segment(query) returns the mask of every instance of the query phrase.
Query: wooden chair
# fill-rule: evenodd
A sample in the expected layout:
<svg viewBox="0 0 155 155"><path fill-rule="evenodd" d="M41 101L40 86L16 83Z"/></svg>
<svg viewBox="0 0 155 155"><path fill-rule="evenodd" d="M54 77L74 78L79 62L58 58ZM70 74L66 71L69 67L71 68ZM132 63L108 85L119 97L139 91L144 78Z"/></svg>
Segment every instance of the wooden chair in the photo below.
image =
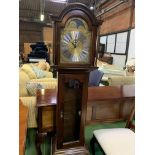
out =
<svg viewBox="0 0 155 155"><path fill-rule="evenodd" d="M134 105L131 111L130 115L127 121L125 128L117 128L105 129L101 129L93 131L93 137L90 142L90 144L92 151L92 155L95 155L95 143L98 143L100 147L103 151L103 154L110 155L134 155L135 153L135 132L134 134L135 127L132 123L132 120L134 116L135 112L135 107ZM131 130L132 128L133 130Z"/></svg>

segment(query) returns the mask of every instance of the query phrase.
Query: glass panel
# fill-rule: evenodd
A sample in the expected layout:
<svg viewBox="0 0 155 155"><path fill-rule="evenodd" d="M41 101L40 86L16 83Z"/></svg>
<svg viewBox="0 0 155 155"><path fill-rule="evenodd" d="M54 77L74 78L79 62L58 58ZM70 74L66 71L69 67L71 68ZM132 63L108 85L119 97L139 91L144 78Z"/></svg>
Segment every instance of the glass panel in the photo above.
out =
<svg viewBox="0 0 155 155"><path fill-rule="evenodd" d="M125 54L126 50L127 36L127 32L122 32L124 33L118 33L117 35L116 48L115 53L120 53Z"/></svg>
<svg viewBox="0 0 155 155"><path fill-rule="evenodd" d="M111 35L108 35L107 44L107 51L105 52L114 53L115 43L115 34Z"/></svg>
<svg viewBox="0 0 155 155"><path fill-rule="evenodd" d="M102 44L106 44L107 36L104 36L100 37L100 43Z"/></svg>
<svg viewBox="0 0 155 155"><path fill-rule="evenodd" d="M88 29L88 25L87 24L83 19L79 18L72 18L67 21L67 22L64 29L62 29L61 33L60 50L60 62L63 63L81 63L86 64L84 63L89 63L89 56L90 49L91 33Z"/></svg>
<svg viewBox="0 0 155 155"><path fill-rule="evenodd" d="M65 83L65 87L64 89L65 93L64 100L64 129L63 142L70 142L79 140L80 136L80 130L81 114L81 110L82 92L82 83L81 83L77 80L69 80L69 82L67 83Z"/></svg>

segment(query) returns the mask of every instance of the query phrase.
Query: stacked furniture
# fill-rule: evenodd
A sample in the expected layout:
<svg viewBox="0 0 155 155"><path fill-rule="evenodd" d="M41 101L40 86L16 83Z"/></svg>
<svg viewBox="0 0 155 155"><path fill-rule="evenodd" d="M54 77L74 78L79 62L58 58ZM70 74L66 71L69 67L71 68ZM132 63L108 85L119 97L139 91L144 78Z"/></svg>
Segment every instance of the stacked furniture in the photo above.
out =
<svg viewBox="0 0 155 155"><path fill-rule="evenodd" d="M30 53L29 55L28 53L28 62L38 62L40 60L47 60L45 61L49 62L48 49L46 45L45 46L44 42L38 42L35 44L31 44L30 46L32 50Z"/></svg>

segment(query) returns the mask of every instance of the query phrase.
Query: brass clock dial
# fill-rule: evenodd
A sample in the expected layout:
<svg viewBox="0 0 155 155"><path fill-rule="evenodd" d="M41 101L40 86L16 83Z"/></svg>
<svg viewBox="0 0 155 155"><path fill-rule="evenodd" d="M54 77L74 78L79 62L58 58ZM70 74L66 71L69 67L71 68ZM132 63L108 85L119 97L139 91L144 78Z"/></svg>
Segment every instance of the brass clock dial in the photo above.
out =
<svg viewBox="0 0 155 155"><path fill-rule="evenodd" d="M60 52L60 62L63 63L82 63L84 64L89 63L89 59L90 55L89 56L90 46L90 40L91 38L89 30L88 32L88 27L86 22L82 19L78 18L72 18L67 22L65 27L61 32Z"/></svg>

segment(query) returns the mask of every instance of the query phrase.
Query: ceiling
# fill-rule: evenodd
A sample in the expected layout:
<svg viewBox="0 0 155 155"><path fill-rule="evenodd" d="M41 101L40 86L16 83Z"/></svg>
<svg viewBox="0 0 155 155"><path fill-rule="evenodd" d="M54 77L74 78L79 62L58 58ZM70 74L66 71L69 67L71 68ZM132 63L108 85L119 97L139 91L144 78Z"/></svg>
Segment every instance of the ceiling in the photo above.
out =
<svg viewBox="0 0 155 155"><path fill-rule="evenodd" d="M96 7L97 5L106 1L108 0L68 0L67 3L59 3L53 2L49 0L20 0L19 3L19 17L20 21L25 21L40 22L40 15L43 10L45 17L44 23L51 23L49 16L49 14L58 15L59 15L61 11L65 8L65 6L71 3L82 3L89 7L92 5Z"/></svg>

